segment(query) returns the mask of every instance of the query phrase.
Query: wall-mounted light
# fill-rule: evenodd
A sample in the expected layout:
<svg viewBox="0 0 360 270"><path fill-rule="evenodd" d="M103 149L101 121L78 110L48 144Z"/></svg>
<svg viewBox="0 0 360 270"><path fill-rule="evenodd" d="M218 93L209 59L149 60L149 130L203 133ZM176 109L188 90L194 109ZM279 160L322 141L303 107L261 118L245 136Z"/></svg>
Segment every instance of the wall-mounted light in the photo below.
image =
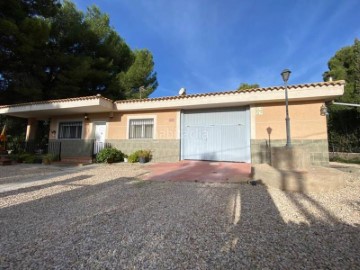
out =
<svg viewBox="0 0 360 270"><path fill-rule="evenodd" d="M56 133L56 130L52 130L51 133L52 137L55 137Z"/></svg>
<svg viewBox="0 0 360 270"><path fill-rule="evenodd" d="M320 109L320 115L323 116L327 116L329 114L328 111L327 107L323 104L322 105Z"/></svg>
<svg viewBox="0 0 360 270"><path fill-rule="evenodd" d="M85 120L89 120L88 115L89 114L85 113L84 118Z"/></svg>
<svg viewBox="0 0 360 270"><path fill-rule="evenodd" d="M114 113L112 112L109 113L109 118L113 118L114 117Z"/></svg>

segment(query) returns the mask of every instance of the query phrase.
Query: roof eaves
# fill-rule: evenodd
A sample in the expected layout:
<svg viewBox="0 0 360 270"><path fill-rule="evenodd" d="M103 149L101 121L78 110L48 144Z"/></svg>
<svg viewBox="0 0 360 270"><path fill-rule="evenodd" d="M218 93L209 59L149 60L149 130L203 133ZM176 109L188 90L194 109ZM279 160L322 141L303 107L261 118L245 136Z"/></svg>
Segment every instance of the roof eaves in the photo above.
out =
<svg viewBox="0 0 360 270"><path fill-rule="evenodd" d="M256 88L241 90L221 91L205 93L192 94L188 95L180 96L169 96L153 98L138 99L120 100L113 102L119 104L124 103L128 103L149 102L164 101L195 98L201 97L212 96L217 96L234 94L249 93L257 92L280 91L285 89L284 86L271 86L273 87ZM289 90L294 89L314 87L329 86L344 85L346 81L342 80L337 80L339 81L323 82L305 84L289 85L288 88Z"/></svg>
<svg viewBox="0 0 360 270"><path fill-rule="evenodd" d="M66 102L70 102L86 100L101 99L114 103L114 101L100 95L94 95L92 96L88 96L71 98L61 99L46 100L42 101L38 101L22 103L7 105L0 105L0 108L19 107L24 106L36 105L45 104L57 103Z"/></svg>

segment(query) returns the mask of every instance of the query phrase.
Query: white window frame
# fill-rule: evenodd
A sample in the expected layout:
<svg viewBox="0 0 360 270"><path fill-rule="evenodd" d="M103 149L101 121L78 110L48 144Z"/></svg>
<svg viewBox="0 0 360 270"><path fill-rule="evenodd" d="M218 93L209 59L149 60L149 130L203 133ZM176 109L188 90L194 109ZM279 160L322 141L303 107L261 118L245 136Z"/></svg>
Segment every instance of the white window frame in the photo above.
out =
<svg viewBox="0 0 360 270"><path fill-rule="evenodd" d="M83 139L84 135L84 130L85 128L84 121L80 119L60 119L62 120L58 120L57 131L57 139L60 140L79 140ZM66 123L67 122L81 122L82 127L81 130L81 137L79 138L60 138L60 126L62 123Z"/></svg>
<svg viewBox="0 0 360 270"><path fill-rule="evenodd" d="M152 140L156 139L156 134L157 134L156 130L157 124L157 116L155 115L133 115L127 117L127 139L132 140ZM130 121L133 120L138 120L141 119L152 119L153 121L153 131L152 138L130 138Z"/></svg>

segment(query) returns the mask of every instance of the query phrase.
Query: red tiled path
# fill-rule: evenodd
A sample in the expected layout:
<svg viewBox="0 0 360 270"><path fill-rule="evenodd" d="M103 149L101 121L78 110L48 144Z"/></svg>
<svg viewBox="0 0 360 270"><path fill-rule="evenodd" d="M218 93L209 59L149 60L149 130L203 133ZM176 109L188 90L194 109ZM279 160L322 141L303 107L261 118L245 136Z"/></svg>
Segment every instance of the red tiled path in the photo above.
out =
<svg viewBox="0 0 360 270"><path fill-rule="evenodd" d="M188 181L211 182L238 182L249 177L251 170L251 164L247 163L216 162L204 161L189 161L187 160L174 163L158 163L150 164L146 167L150 172L142 177L143 180L164 181Z"/></svg>

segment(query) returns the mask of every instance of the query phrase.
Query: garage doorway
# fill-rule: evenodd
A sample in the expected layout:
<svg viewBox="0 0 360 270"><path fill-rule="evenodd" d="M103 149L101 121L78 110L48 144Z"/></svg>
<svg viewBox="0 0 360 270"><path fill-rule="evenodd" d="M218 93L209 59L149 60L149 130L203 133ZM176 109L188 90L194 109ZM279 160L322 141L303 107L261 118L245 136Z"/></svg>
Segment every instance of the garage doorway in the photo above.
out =
<svg viewBox="0 0 360 270"><path fill-rule="evenodd" d="M244 162L251 162L250 143L250 118L249 107L236 107L234 108L209 109L203 110L187 110L182 112L181 119L181 160L200 160L221 161Z"/></svg>

